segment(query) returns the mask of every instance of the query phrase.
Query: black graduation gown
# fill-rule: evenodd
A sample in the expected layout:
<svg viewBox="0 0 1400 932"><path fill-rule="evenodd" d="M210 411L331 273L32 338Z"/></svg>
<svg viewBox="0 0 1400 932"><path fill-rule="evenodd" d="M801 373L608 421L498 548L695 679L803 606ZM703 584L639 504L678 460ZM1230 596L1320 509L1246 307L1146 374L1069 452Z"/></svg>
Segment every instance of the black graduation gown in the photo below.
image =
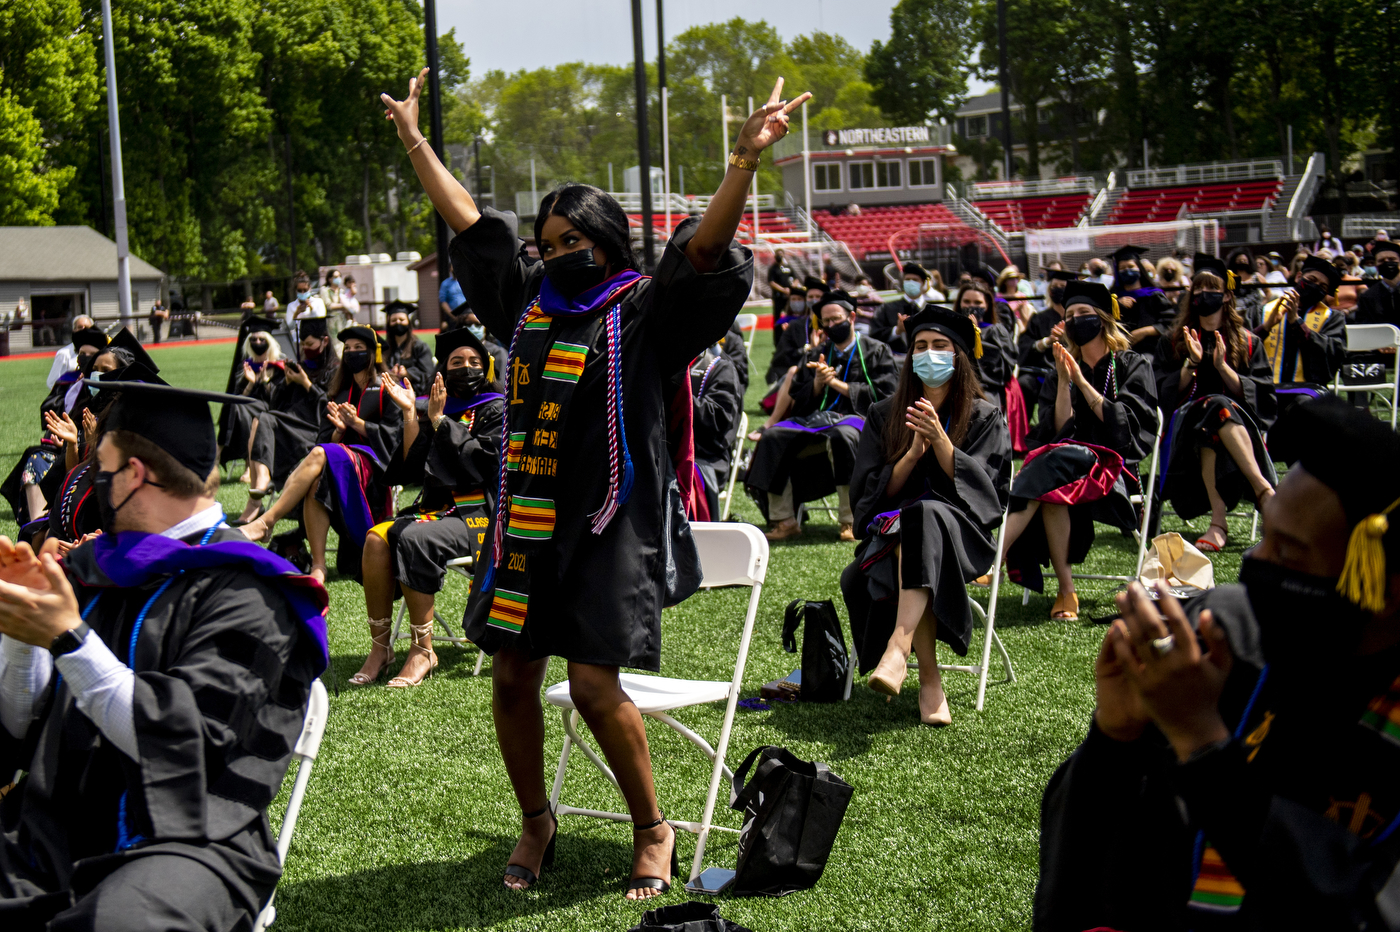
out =
<svg viewBox="0 0 1400 932"><path fill-rule="evenodd" d="M667 448L665 384L702 351L722 339L752 289L752 254L732 243L714 272L700 274L683 252L699 223L694 217L682 223L668 243L653 278L634 285L621 301L621 394L625 401L625 432L635 470L631 495L599 535L592 534L589 517L603 506L609 485L606 334L601 326L589 348L559 441L554 493L556 516L551 545L537 550L530 563L530 603L522 633L512 635L486 623L493 599L481 584L494 547L491 533L478 568L464 623L469 638L490 652L512 643L533 657L558 656L577 662L658 670L660 662L660 614L666 595L668 554L674 542L666 538L664 524L675 476ZM457 235L450 246L453 268L476 314L493 333L510 334L540 289L543 264L529 260L512 216L487 208L478 222ZM576 342L585 339L597 317L559 318L550 326L552 339Z"/></svg>
<svg viewBox="0 0 1400 932"><path fill-rule="evenodd" d="M1177 308L1165 292L1159 291L1152 294L1135 297L1131 308L1121 305L1125 294L1117 289L1111 291L1120 301L1120 324L1127 333L1145 327L1153 327L1158 337L1168 333L1173 325L1177 314ZM1149 336L1135 345L1145 354L1150 353L1155 343L1155 337Z"/></svg>
<svg viewBox="0 0 1400 932"><path fill-rule="evenodd" d="M800 364L803 358L804 351L811 339L811 326L807 316L800 320L791 321L776 336L774 353L765 376L768 386L775 386L781 381L789 368Z"/></svg>
<svg viewBox="0 0 1400 932"><path fill-rule="evenodd" d="M49 411L56 414L67 412L82 433L82 413L91 394L85 390L79 391L74 405L69 409L66 398L74 383L69 381L57 381L40 405L39 417L41 436L40 442L25 449L0 487L0 494L10 505L18 525L22 527L36 517L29 515L27 499L23 491L23 470L30 457L41 451L55 452L56 460L42 478L39 484L47 502L51 503L65 471L63 460L63 444L46 429L43 415Z"/></svg>
<svg viewBox="0 0 1400 932"><path fill-rule="evenodd" d="M318 441L318 437L326 420L327 388L339 365L334 364L324 368L306 370L312 383L308 389L285 379L271 399L267 410L259 413L258 454L268 456L270 461L259 461L270 468L273 484L280 487ZM264 447L268 443L272 444L270 452Z"/></svg>
<svg viewBox="0 0 1400 932"><path fill-rule="evenodd" d="M735 323L726 333L721 343L721 351L733 363L740 387L739 397L742 399L747 393L750 382L750 364L748 352L744 342L743 336Z"/></svg>
<svg viewBox="0 0 1400 932"><path fill-rule="evenodd" d="M1228 395L1210 349L1204 352L1193 382L1183 391L1180 385L1181 358L1169 335L1160 339L1153 355L1158 401L1168 425L1161 455L1162 497L1169 500L1177 514L1185 521L1210 512L1209 498L1201 477L1199 449L1206 445L1216 450L1216 487L1230 510L1243 498L1254 502L1254 493L1232 457L1218 440L1217 431L1220 424L1231 419L1245 427L1251 438L1255 457L1266 478L1274 478L1274 467L1264 443L1264 433L1270 429L1278 411L1270 369L1260 339L1247 331L1250 354L1248 364L1239 372L1241 396Z"/></svg>
<svg viewBox="0 0 1400 932"><path fill-rule="evenodd" d="M1379 840L1400 810L1400 786L1394 778L1400 755L1395 741L1359 721L1371 702L1394 703L1400 659L1395 649L1367 658L1341 658L1333 665L1311 663L1293 673L1265 653L1243 587L1228 584L1187 602L1187 614L1194 625L1202 608L1210 608L1227 635L1234 660L1219 703L1222 718L1235 737L1229 744L1181 764L1152 724L1137 741L1118 742L1091 725L1086 739L1050 779L1041 803L1040 868L1033 910L1033 928L1040 932L1076 932L1100 926L1146 932L1381 929L1394 927L1379 915L1378 899L1394 894L1400 832ZM1205 843L1218 850L1225 869L1244 885L1245 896L1239 911L1206 913L1192 907L1194 870ZM1271 661L1268 676L1259 682L1266 658Z"/></svg>
<svg viewBox="0 0 1400 932"><path fill-rule="evenodd" d="M1346 357L1346 316L1334 308L1329 308L1329 313L1317 332L1302 325L1302 313L1291 325L1281 319L1274 327L1283 329L1282 359L1269 359L1271 371L1278 370L1280 375L1275 384L1282 387L1295 383L1293 377L1300 363L1304 382L1323 387L1330 386ZM1269 309L1275 302L1268 302L1246 322L1261 341L1267 340L1270 331L1264 325Z"/></svg>
<svg viewBox="0 0 1400 932"><path fill-rule="evenodd" d="M251 923L282 873L265 810L279 790L304 719L310 683L324 662L319 645L302 629L279 586L240 567L219 567L179 574L153 602L142 623L135 649L134 723L140 758L135 762L105 740L62 685L39 700L44 713L19 740L0 727L0 772L28 771L0 806L0 910L7 899L73 890L81 896L109 875L138 860L177 866L194 861L207 870L203 885L161 889L162 897L197 904L213 899ZM82 607L103 593L86 620L94 633L126 663L135 619L168 576L140 588L116 589L98 568L89 544L73 549L64 564ZM138 845L117 852L119 814L124 796L127 835L145 837ZM94 928L130 928L130 917L102 917L100 904L86 904L99 910ZM212 541L241 541L239 532L221 528ZM185 541L199 543L204 531ZM198 915L208 903L190 909Z"/></svg>
<svg viewBox="0 0 1400 932"><path fill-rule="evenodd" d="M1049 337L1057 324L1064 320L1059 311L1050 306L1032 315L1017 342L1018 380L1028 407L1033 407L1033 400L1039 397L1041 383L1047 373L1054 370L1053 349L1042 352L1036 349L1035 344L1040 340ZM1054 428L1038 420L1030 428L1027 441L1031 448L1043 445ZM1036 413L1028 410L1028 419Z"/></svg>
<svg viewBox="0 0 1400 932"><path fill-rule="evenodd" d="M840 580L862 673L876 666L894 629L900 588L928 588L931 592L931 609L938 620L937 637L961 655L967 652L973 623L964 584L989 571L996 556L993 534L1002 517L1009 492L1013 448L1003 413L987 400L975 401L966 438L954 453L954 477L948 477L932 451L926 452L895 499L885 493L894 467L884 455L884 431L894 400L890 397L870 408L851 481L855 531L862 540ZM904 554L903 579L898 578L897 543Z"/></svg>
<svg viewBox="0 0 1400 932"><path fill-rule="evenodd" d="M912 302L902 296L884 303L876 312L870 326L870 336L888 345L895 339L899 315L912 316L922 309L916 302Z"/></svg>
<svg viewBox="0 0 1400 932"><path fill-rule="evenodd" d="M393 452L400 443L402 427L402 411L381 391L376 382L362 392L352 380L337 393L334 400L339 403L353 402L365 424L365 434L347 428L339 442L345 445L367 448L373 454L367 458L368 473L359 489L369 506L372 519L376 521L387 519L392 513L393 504L387 470ZM348 530L344 515L345 496L359 494L355 490L337 488L329 463L323 470L316 492L316 500L329 510L332 525L338 534L337 572L359 579L364 540L356 540ZM316 444L332 444L336 428L325 418Z"/></svg>
<svg viewBox="0 0 1400 932"><path fill-rule="evenodd" d="M1080 442L1108 448L1123 456L1123 468L1115 488L1106 497L1069 506L1071 529L1069 556L1071 563L1083 562L1095 538L1094 521L1100 521L1131 531L1138 522L1127 496L1137 493L1144 480L1139 478L1139 465L1150 455L1157 426L1156 386L1150 361L1131 349L1116 354L1116 393L1108 369L1115 354L1106 354L1091 371L1083 362L1077 362L1090 384L1105 397L1100 420L1076 387L1070 386L1072 413L1062 429L1051 436L1049 443ZM1041 592L1041 567L1050 563L1042 516L1039 511L1008 551L1007 562L1025 587ZM1058 373L1052 370L1041 386L1039 417L1053 432L1055 399L1058 388ZM1029 505L1024 490L1038 478L1035 474L1037 463L1031 462L1018 474L1012 488L1011 511L1021 511Z"/></svg>
<svg viewBox="0 0 1400 932"><path fill-rule="evenodd" d="M398 514L385 535L391 550L396 581L419 592L438 592L442 587L448 561L468 554L478 558L485 541L498 490L498 463L504 423L504 401L495 399L472 409L471 415L460 420L447 416L432 430L425 410L419 410L419 432L405 457L401 440L387 471L387 481L397 485L422 484L419 499Z"/></svg>
<svg viewBox="0 0 1400 932"><path fill-rule="evenodd" d="M98 530L101 522L101 511L96 498L92 493L93 478L98 468L91 458L84 458L72 470L67 472L57 494L50 503L46 536L70 543Z"/></svg>
<svg viewBox="0 0 1400 932"><path fill-rule="evenodd" d="M267 465L271 464L275 454L275 438L271 422L264 424L264 416L286 387L285 370L280 363L268 363L272 373L264 380L259 373L247 395L255 400L250 404L225 405L220 417L219 443L222 463L247 459ZM248 381L240 370L229 393L243 395L248 387ZM253 433L254 419L260 424L257 433ZM249 452L250 435L253 442L251 456Z"/></svg>
<svg viewBox="0 0 1400 932"><path fill-rule="evenodd" d="M864 418L873 403L892 396L898 383L898 368L888 347L867 335L856 334L853 344L843 352L828 340L808 355L814 357L823 356L849 388L849 396L828 389L814 394L814 369L800 366L789 389L794 402L788 419L766 430L759 442L745 480L747 489L765 510L767 497L756 492L781 493L791 479L794 504L817 500L850 483ZM830 443L830 458L824 453Z"/></svg>
<svg viewBox="0 0 1400 932"><path fill-rule="evenodd" d="M1369 282L1365 292L1359 296L1353 323L1362 324L1379 324L1383 323L1400 326L1400 291L1383 281Z"/></svg>
<svg viewBox="0 0 1400 932"><path fill-rule="evenodd" d="M1015 346L1012 335L1003 327L991 322L979 325L979 330L983 353L977 361L979 380L988 399L1000 409L1005 410L1005 387L1012 378L1016 363Z"/></svg>
<svg viewBox="0 0 1400 932"><path fill-rule="evenodd" d="M714 356L707 352L700 356L689 372L692 398L692 427L696 467L704 481L705 493L710 506L711 521L718 518L718 494L728 480L732 452L742 407L742 394L735 366L725 354Z"/></svg>
<svg viewBox="0 0 1400 932"><path fill-rule="evenodd" d="M391 370L397 365L403 365L416 396L426 395L431 387L435 373L435 366L432 350L427 343L415 336L409 343L406 351L401 351L395 344L394 337L389 337L389 345L384 356L384 365Z"/></svg>

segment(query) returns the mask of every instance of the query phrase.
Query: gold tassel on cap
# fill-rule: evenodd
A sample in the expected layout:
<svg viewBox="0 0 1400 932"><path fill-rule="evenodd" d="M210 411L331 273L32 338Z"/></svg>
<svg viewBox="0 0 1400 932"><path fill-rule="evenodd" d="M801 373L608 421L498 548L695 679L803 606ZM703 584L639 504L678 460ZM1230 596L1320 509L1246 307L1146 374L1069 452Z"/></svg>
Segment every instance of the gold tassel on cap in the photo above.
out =
<svg viewBox="0 0 1400 932"><path fill-rule="evenodd" d="M983 357L983 344L980 337L980 329L974 323L974 358L979 359Z"/></svg>
<svg viewBox="0 0 1400 932"><path fill-rule="evenodd" d="M1237 276L1233 270L1227 270L1226 286L1228 290L1235 291L1237 286Z"/></svg>
<svg viewBox="0 0 1400 932"><path fill-rule="evenodd" d="M382 357L382 343L377 339L375 339L375 362L382 365L383 360Z"/></svg>
<svg viewBox="0 0 1400 932"><path fill-rule="evenodd" d="M1118 300L1116 295L1110 295L1112 303L1112 314L1115 321L1120 319L1120 309Z"/></svg>
<svg viewBox="0 0 1400 932"><path fill-rule="evenodd" d="M487 357L487 369L488 383L494 384L496 380L494 361L494 356L488 352Z"/></svg>
<svg viewBox="0 0 1400 932"><path fill-rule="evenodd" d="M1389 528L1388 514L1400 504L1399 498L1381 512L1364 518L1353 529L1347 547L1344 566L1336 588L1339 593L1362 609L1379 614L1385 607L1387 576L1384 537Z"/></svg>

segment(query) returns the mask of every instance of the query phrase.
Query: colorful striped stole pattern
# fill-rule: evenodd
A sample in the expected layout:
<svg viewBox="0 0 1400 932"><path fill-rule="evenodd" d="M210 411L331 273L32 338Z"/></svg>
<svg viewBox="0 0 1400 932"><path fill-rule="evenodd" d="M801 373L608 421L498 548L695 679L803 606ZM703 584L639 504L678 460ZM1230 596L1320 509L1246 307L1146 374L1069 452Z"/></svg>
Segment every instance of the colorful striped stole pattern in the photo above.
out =
<svg viewBox="0 0 1400 932"><path fill-rule="evenodd" d="M546 540L552 537L556 518L554 501L550 499L511 495L509 522L506 532L509 536L534 540Z"/></svg>
<svg viewBox="0 0 1400 932"><path fill-rule="evenodd" d="M518 470L527 434L526 432L516 432L509 435L507 447L506 464L506 470L511 471Z"/></svg>
<svg viewBox="0 0 1400 932"><path fill-rule="evenodd" d="M483 491L478 491L461 494L453 494L454 505L461 507L481 507L485 505L486 499Z"/></svg>
<svg viewBox="0 0 1400 932"><path fill-rule="evenodd" d="M1360 722L1363 726L1374 730L1392 743L1400 744L1400 678L1398 678L1385 693L1373 699L1368 709L1362 716Z"/></svg>
<svg viewBox="0 0 1400 932"><path fill-rule="evenodd" d="M552 317L541 310L538 305L531 307L527 313L525 323L523 329L526 331L547 331L550 327L552 323Z"/></svg>
<svg viewBox="0 0 1400 932"><path fill-rule="evenodd" d="M1190 899L1190 905L1194 908L1217 913L1231 913L1239 910L1246 892L1236 878L1232 875L1219 854L1213 846L1206 844L1202 855L1200 867Z"/></svg>
<svg viewBox="0 0 1400 932"><path fill-rule="evenodd" d="M495 627L517 634L522 631L528 609L528 595L503 589L498 587L493 594L492 605L488 615L488 626Z"/></svg>
<svg viewBox="0 0 1400 932"><path fill-rule="evenodd" d="M566 343L557 340L549 350L542 376L547 379L577 383L583 372L588 349L586 345Z"/></svg>

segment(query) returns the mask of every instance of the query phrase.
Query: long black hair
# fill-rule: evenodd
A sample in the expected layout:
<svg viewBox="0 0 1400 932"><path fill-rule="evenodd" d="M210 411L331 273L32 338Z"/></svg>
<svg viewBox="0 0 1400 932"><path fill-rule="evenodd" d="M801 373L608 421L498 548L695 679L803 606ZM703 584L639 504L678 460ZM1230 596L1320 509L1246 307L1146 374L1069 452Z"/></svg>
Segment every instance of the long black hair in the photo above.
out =
<svg viewBox="0 0 1400 932"><path fill-rule="evenodd" d="M546 194L540 204L535 225L535 248L540 249L540 234L546 217L553 215L564 217L603 251L614 274L625 269L639 270L639 263L632 249L630 227L627 215L615 199L599 188L587 184L565 183Z"/></svg>
<svg viewBox="0 0 1400 932"><path fill-rule="evenodd" d="M954 349L955 366L944 408L949 419L948 436L954 446L958 447L966 438L976 400L986 397L981 385L976 362L955 344ZM925 394L923 383L913 372L914 351L910 351L905 357L885 428L884 447L886 462L893 463L903 456L913 442L913 432L905 422L904 412Z"/></svg>

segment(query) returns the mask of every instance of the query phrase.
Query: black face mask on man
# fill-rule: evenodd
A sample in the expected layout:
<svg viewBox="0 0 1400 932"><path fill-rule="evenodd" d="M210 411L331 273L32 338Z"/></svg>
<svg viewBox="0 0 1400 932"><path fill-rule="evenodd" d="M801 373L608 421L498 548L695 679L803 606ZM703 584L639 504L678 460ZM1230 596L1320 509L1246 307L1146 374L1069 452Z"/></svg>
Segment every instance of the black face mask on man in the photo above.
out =
<svg viewBox="0 0 1400 932"><path fill-rule="evenodd" d="M852 326L850 321L846 320L838 323L834 323L822 326L827 336L833 343L838 345L844 343L850 338L851 334Z"/></svg>
<svg viewBox="0 0 1400 932"><path fill-rule="evenodd" d="M1048 295L1051 302L1056 305L1063 306L1063 297L1065 290L1064 286L1048 288Z"/></svg>
<svg viewBox="0 0 1400 932"><path fill-rule="evenodd" d="M1400 260L1392 259L1383 260L1377 264L1377 269L1380 276L1385 279L1393 279L1400 275Z"/></svg>
<svg viewBox="0 0 1400 932"><path fill-rule="evenodd" d="M1324 286L1305 280L1299 294L1298 309L1300 313L1305 313L1324 301L1328 293Z"/></svg>
<svg viewBox="0 0 1400 932"><path fill-rule="evenodd" d="M368 351L349 351L343 353L341 362L345 369L352 374L361 372L367 368L370 363L370 355Z"/></svg>
<svg viewBox="0 0 1400 932"><path fill-rule="evenodd" d="M115 522L117 513L127 504L138 490L130 491L119 505L113 505L111 496L112 492L112 482L117 474L129 468L129 463L115 471L97 471L93 478L93 485L99 509L100 529L106 534L112 534L116 532ZM144 484L164 489L164 486L147 478Z"/></svg>
<svg viewBox="0 0 1400 932"><path fill-rule="evenodd" d="M544 261L544 272L555 289L566 298L572 298L604 281L606 276L606 269L597 265L591 247L567 253Z"/></svg>
<svg viewBox="0 0 1400 932"><path fill-rule="evenodd" d="M1369 614L1336 591L1337 579L1308 574L1247 555L1242 559L1239 575L1259 627L1264 656L1273 671L1310 675L1317 670L1317 651L1322 647L1331 656L1346 657L1353 653L1370 618Z"/></svg>
<svg viewBox="0 0 1400 932"><path fill-rule="evenodd" d="M464 400L476 395L486 385L486 374L484 370L470 366L464 366L448 370L444 374L444 386L451 397Z"/></svg>
<svg viewBox="0 0 1400 932"><path fill-rule="evenodd" d="M1097 313L1088 315L1072 316L1065 321L1065 333L1078 346L1083 346L1090 342L1102 332L1102 321Z"/></svg>

